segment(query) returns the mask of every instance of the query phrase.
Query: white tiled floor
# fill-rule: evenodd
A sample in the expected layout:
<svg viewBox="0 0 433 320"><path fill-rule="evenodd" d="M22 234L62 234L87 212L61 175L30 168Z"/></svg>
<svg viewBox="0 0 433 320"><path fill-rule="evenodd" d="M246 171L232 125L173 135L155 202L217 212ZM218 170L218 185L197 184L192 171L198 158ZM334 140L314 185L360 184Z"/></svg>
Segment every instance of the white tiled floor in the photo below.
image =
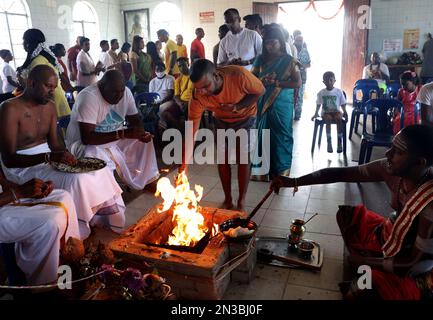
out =
<svg viewBox="0 0 433 320"><path fill-rule="evenodd" d="M224 299L341 299L337 284L343 279L343 256L344 244L335 217L339 204L360 204L362 200L359 186L355 184L338 184L301 187L293 198L292 190L281 190L280 195L272 195L253 219L259 224L258 236L267 236L286 237L292 219L296 218L307 219L317 212L318 216L308 223L305 238L317 241L324 249L324 261L322 270L316 273L297 269L280 268L257 264L254 278L249 285L235 283L231 283ZM299 176L321 168L333 166L357 165L352 159L358 159L359 136L354 135L352 142L348 141L347 159L341 154L326 152L326 136L322 137L322 149L316 148L314 156L310 154L313 124L309 119L313 110L306 110L301 121L294 123L294 133L295 143L293 157L292 176ZM189 177L192 185L198 183L204 187L204 195L201 206L216 206L222 203L224 198L216 166L208 165L190 166ZM141 218L145 211L159 201L150 194L144 194L127 205L127 224L131 224ZM268 190L269 183L250 182L246 202L246 209L249 213ZM368 201L368 206L384 208L383 201L387 191L381 184L363 184L364 198L366 189L373 188L376 199L382 197L382 201ZM232 187L234 203L237 199L238 189L236 173L234 169ZM377 158L383 156L384 148L373 151L373 157ZM168 176L173 177L174 172Z"/></svg>

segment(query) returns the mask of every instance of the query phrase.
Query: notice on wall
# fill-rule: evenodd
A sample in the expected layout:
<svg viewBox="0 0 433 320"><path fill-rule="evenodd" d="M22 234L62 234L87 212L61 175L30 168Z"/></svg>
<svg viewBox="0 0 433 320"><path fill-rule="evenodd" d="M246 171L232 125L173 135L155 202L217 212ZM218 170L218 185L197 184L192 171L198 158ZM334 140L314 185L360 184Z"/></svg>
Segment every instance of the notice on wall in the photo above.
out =
<svg viewBox="0 0 433 320"><path fill-rule="evenodd" d="M403 40L401 39L387 39L383 40L383 51L386 52L401 52L403 47Z"/></svg>
<svg viewBox="0 0 433 320"><path fill-rule="evenodd" d="M419 41L420 33L420 29L405 29L404 32L403 48L406 49L418 49L419 47Z"/></svg>
<svg viewBox="0 0 433 320"><path fill-rule="evenodd" d="M213 11L209 12L201 12L199 13L200 23L214 23L215 21L215 12Z"/></svg>

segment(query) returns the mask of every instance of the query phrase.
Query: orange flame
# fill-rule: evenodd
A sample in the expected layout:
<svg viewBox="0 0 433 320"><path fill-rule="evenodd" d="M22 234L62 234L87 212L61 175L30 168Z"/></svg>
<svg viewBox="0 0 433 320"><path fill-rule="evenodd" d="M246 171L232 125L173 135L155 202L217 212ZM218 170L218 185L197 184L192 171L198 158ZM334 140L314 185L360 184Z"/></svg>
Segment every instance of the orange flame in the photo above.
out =
<svg viewBox="0 0 433 320"><path fill-rule="evenodd" d="M161 195L163 199L163 208L158 212L163 212L172 208L173 212L173 220L176 226L169 237L168 245L193 246L204 237L208 230L205 224L203 215L198 212L198 203L201 199L203 194L203 187L199 185L195 185L195 192L190 189L190 185L187 177L183 171L176 177L175 187L171 185L169 178L161 178L157 184L157 190L155 196Z"/></svg>

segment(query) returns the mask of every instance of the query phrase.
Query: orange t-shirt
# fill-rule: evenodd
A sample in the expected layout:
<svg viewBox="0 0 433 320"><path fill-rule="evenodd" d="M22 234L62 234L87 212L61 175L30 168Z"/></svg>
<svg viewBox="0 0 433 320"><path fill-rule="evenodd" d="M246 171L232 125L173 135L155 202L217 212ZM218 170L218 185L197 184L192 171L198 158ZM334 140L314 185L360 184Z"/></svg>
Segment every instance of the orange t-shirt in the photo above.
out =
<svg viewBox="0 0 433 320"><path fill-rule="evenodd" d="M205 109L211 111L217 119L230 123L239 122L252 116L256 116L257 111L257 107L256 103L246 108L239 109L237 113L221 109L221 104L238 104L247 94L262 94L265 90L262 82L249 71L242 67L234 66L225 66L216 70L223 78L223 87L221 91L218 95L207 96L199 94L195 91L189 105L189 120L195 122L199 122Z"/></svg>

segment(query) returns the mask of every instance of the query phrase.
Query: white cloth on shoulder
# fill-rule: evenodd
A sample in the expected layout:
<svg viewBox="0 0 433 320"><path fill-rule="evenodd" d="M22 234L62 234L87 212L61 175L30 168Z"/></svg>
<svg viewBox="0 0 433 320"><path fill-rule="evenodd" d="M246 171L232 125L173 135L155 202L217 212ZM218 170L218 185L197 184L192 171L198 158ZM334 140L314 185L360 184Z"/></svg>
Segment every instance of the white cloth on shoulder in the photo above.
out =
<svg viewBox="0 0 433 320"><path fill-rule="evenodd" d="M22 206L8 205L0 208L0 243L15 243L15 252L17 264L26 276L29 285L35 285L44 284L56 281L59 263L60 241L65 234L65 241L70 237L81 239L75 207L71 196L65 190L54 190L49 196L42 199L20 199L20 203L31 204L36 204L33 206ZM39 203L60 202L64 208L51 204L41 204Z"/></svg>
<svg viewBox="0 0 433 320"><path fill-rule="evenodd" d="M71 195L75 205L79 222L80 234L83 239L88 237L90 233L89 223L96 214L102 214L108 216L108 222L111 228L116 231L121 231L125 223L125 205L121 196L122 191L108 167L95 171L87 173L66 173L58 171L49 165L45 163L25 168L8 168L2 163L2 167L6 178L10 181L18 184L22 184L34 178L40 179L44 181L53 181L55 188L68 191ZM51 151L47 143L46 143L24 150L17 151L17 154L26 155L31 155L49 152Z"/></svg>

